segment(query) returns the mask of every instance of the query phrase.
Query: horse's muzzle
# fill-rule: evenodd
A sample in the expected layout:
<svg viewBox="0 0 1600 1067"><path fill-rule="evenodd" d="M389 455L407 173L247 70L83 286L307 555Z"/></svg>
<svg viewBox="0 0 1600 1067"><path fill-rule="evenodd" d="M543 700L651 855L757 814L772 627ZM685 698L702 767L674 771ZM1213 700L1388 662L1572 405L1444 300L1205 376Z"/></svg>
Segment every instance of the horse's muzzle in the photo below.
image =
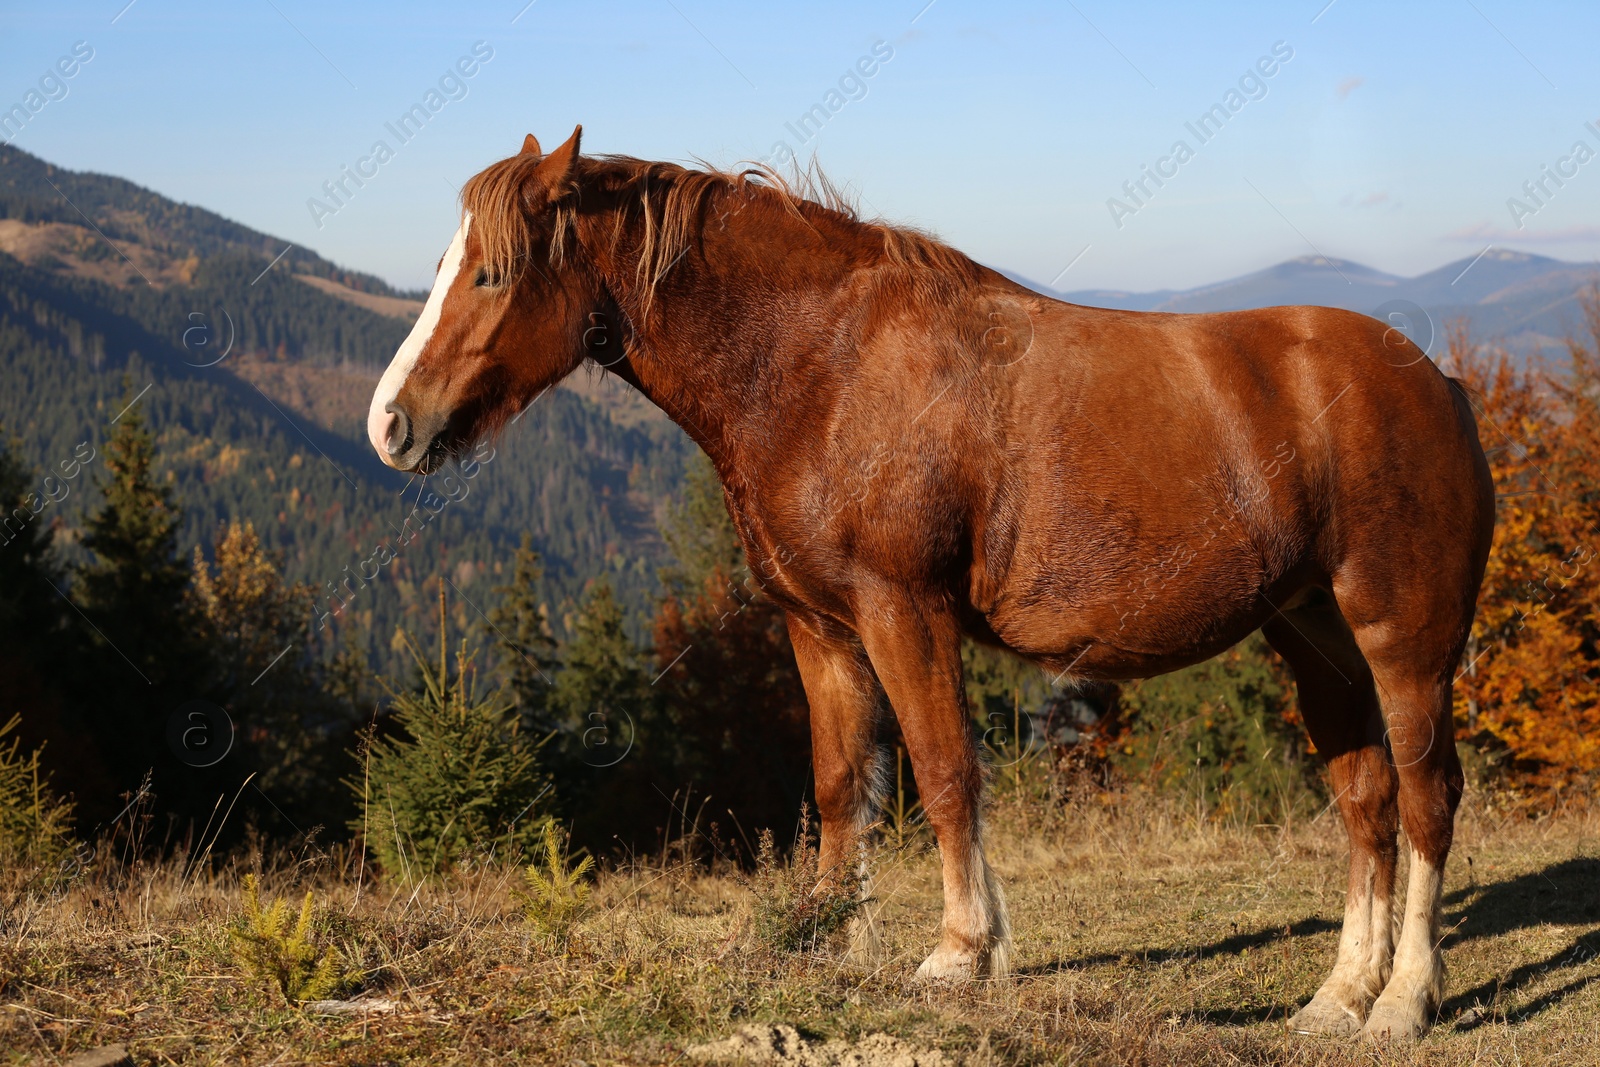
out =
<svg viewBox="0 0 1600 1067"><path fill-rule="evenodd" d="M383 433L382 454L385 463L399 470L426 473L444 458L440 438L445 422L444 418L436 416L416 419L396 401L389 401L383 410L391 417Z"/></svg>

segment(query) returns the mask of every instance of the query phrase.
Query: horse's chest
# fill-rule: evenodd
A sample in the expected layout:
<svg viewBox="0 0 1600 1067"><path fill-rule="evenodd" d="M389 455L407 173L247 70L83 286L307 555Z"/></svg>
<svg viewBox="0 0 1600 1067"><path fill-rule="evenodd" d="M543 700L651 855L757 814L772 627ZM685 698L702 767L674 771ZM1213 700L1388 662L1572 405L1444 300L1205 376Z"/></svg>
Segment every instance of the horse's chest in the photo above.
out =
<svg viewBox="0 0 1600 1067"><path fill-rule="evenodd" d="M819 552L826 553L831 546L821 538L817 527L785 518L749 495L730 495L728 502L731 516L744 548L752 578L761 591L788 609L803 608L831 613L837 606L838 596L829 594L828 583L820 579L815 562Z"/></svg>
<svg viewBox="0 0 1600 1067"><path fill-rule="evenodd" d="M964 555L962 509L931 491L911 492L897 472L868 463L844 475L789 481L782 492L747 493L729 503L754 577L781 605L824 613L848 621L855 589L863 580L922 583L949 569L952 561Z"/></svg>

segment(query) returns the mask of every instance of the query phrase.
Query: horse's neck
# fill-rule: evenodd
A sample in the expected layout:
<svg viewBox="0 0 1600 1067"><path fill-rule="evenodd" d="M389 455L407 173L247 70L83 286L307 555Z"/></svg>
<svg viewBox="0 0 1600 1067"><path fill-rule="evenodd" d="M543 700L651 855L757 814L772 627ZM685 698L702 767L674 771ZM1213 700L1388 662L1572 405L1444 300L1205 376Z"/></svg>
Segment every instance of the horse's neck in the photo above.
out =
<svg viewBox="0 0 1600 1067"><path fill-rule="evenodd" d="M697 242L672 267L647 301L640 278L637 254L620 254L602 273L629 322L632 339L624 377L664 411L700 444L735 492L743 456L782 404L782 396L790 364L827 340L807 336L795 318L795 277L768 278L703 259ZM766 256L782 262L785 244L816 256L815 234L789 233L790 224L762 218ZM844 275L841 268L818 259L815 285L819 294ZM721 247L758 236L736 228L730 233L711 235L709 244ZM822 316L807 316L813 322L827 322Z"/></svg>

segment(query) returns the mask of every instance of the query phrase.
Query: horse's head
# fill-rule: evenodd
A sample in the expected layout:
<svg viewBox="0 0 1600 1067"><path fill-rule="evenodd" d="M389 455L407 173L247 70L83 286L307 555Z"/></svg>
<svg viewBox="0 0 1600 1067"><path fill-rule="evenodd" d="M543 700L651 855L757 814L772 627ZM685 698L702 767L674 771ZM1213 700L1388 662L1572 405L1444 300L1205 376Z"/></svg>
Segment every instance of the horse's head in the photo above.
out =
<svg viewBox="0 0 1600 1067"><path fill-rule="evenodd" d="M580 364L593 345L594 326L607 298L598 276L582 264L550 253L563 225L553 206L571 191L582 127L547 156L530 134L520 154L482 171L464 189L462 223L439 263L433 288L416 323L377 386L368 415L368 437L384 462L398 470L428 472L463 452Z"/></svg>

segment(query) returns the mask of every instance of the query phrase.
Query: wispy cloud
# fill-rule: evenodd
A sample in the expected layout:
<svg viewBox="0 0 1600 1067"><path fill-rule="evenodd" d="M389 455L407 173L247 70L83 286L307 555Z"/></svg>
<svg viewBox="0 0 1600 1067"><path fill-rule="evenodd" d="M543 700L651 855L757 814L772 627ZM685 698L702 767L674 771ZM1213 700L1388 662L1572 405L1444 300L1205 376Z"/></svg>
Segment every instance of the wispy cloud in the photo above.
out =
<svg viewBox="0 0 1600 1067"><path fill-rule="evenodd" d="M1474 242L1488 241L1544 244L1600 241L1600 225L1576 225L1550 230L1521 230L1494 226L1488 223L1480 223L1447 233L1443 239Z"/></svg>
<svg viewBox="0 0 1600 1067"><path fill-rule="evenodd" d="M1341 206L1368 209L1386 206L1394 208L1399 206L1399 202L1391 200L1389 193L1385 191L1378 191L1369 193L1358 199L1353 194L1347 195L1340 200Z"/></svg>

